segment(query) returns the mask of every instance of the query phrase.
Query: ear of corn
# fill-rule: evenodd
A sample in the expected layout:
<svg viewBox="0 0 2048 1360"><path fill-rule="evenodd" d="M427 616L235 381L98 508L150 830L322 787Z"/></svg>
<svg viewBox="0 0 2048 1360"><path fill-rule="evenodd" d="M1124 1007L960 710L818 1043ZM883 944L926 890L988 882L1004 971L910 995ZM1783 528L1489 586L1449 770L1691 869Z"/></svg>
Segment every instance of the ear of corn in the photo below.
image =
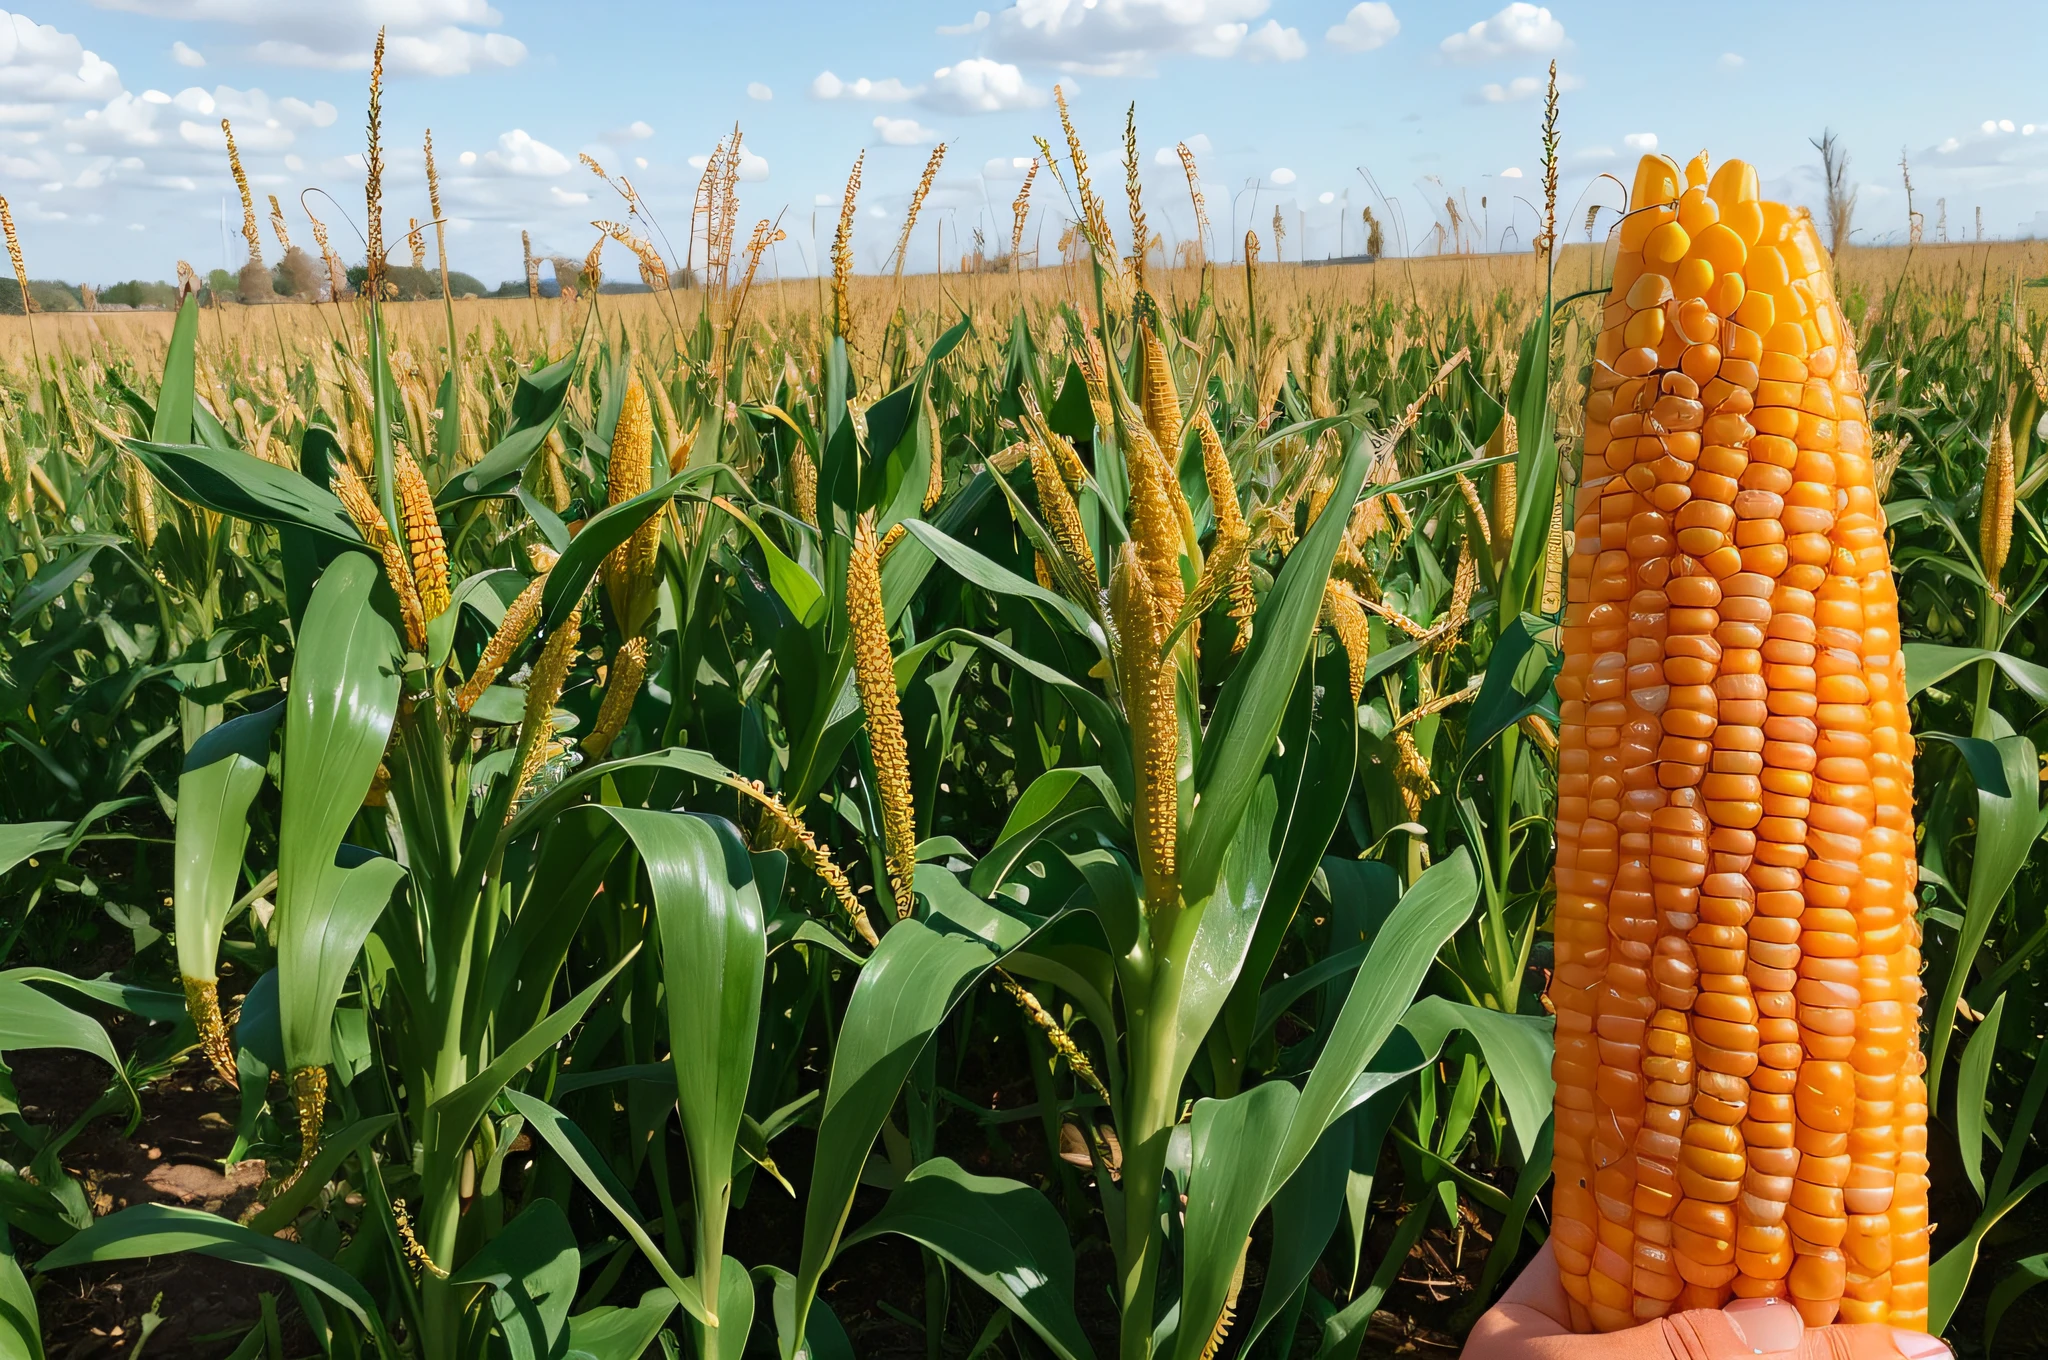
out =
<svg viewBox="0 0 2048 1360"><path fill-rule="evenodd" d="M1606 1331L1733 1296L1788 1298L1811 1325L1839 1320L1924 1328L1928 1301L1927 1167L1910 754L1897 602L1874 485L1862 378L1811 221L1759 198L1754 170L1730 160L1703 185L1654 155L1639 167L1594 365L1567 587L1561 696L1556 929L1556 1177L1553 1240L1576 1321Z"/></svg>

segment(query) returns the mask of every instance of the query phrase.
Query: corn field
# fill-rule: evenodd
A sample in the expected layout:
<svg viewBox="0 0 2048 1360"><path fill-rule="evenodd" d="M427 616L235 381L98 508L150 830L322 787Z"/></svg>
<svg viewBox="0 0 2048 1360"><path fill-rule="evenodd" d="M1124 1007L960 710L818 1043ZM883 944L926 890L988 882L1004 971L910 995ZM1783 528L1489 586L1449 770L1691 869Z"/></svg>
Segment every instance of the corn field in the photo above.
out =
<svg viewBox="0 0 2048 1360"><path fill-rule="evenodd" d="M379 301L8 320L0 360L0 1224L0 1356L62 1355L69 1282L116 1264L189 1252L262 1272L262 1319L180 1353L249 1356L870 1356L1348 1357L1457 1342L1550 1234L1561 670L1588 396L1616 241L1526 259L1311 268L1149 260L1135 178L1122 249L1076 144L1043 167L1087 247L1058 267L943 278L852 278L756 280L764 233L697 290L437 305ZM2044 642L2048 252L1847 250L1831 269L1859 355L1911 703L1932 1229L1926 1325L1969 1356L2039 1345L2048 1046ZM66 1155L93 1128L134 1130L180 1071L212 1090L261 1189L241 1218L165 1203L99 1204ZM50 1049L95 1088L75 1119L46 1122L15 1072Z"/></svg>

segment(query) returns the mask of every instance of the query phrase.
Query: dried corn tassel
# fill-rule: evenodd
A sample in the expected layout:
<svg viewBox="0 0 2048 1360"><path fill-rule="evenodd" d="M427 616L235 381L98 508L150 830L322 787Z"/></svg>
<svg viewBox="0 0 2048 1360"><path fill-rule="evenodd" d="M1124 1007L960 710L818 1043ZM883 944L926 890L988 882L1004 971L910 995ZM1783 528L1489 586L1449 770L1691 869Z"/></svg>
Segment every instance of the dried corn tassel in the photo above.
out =
<svg viewBox="0 0 2048 1360"><path fill-rule="evenodd" d="M1175 667L1161 657L1160 606L1138 547L1129 541L1121 546L1111 578L1112 617L1119 637L1118 667L1122 697L1131 732L1136 786L1133 820L1149 915L1173 911L1178 907L1177 847L1179 738Z"/></svg>
<svg viewBox="0 0 2048 1360"><path fill-rule="evenodd" d="M593 760L601 760L624 726L645 677L648 647L645 637L635 636L621 644L613 657L600 709L591 731L582 742L582 751Z"/></svg>
<svg viewBox="0 0 2048 1360"><path fill-rule="evenodd" d="M1482 542L1497 552L1501 550L1501 544L1497 542L1492 522L1476 486L1462 471L1456 475L1456 484L1466 504L1473 524L1477 529Z"/></svg>
<svg viewBox="0 0 2048 1360"><path fill-rule="evenodd" d="M188 1012L193 1019L203 1053L217 1075L231 1086L239 1087L238 1068L231 1038L219 1004L217 979L184 977L183 984Z"/></svg>
<svg viewBox="0 0 2048 1360"><path fill-rule="evenodd" d="M1056 1053L1065 1061L1077 1079L1094 1091L1106 1105L1110 1104L1110 1093L1094 1069L1091 1061L1066 1030L1034 994L1024 987L1007 971L998 968L998 979L1002 987L1019 1005L1031 1020L1045 1035Z"/></svg>
<svg viewBox="0 0 2048 1360"><path fill-rule="evenodd" d="M1760 199L1755 171L1741 161L1688 169L1651 155L1638 171L1592 371L1566 587L1559 703L1556 965L1547 998L1557 1018L1553 1245L1576 1327L1618 1330L1675 1309L1718 1306L1731 1296L1784 1298L1814 1327L1837 1320L1924 1329L1928 1302L1927 1170L1911 758L1898 619L1860 371L1811 219ZM1987 563L1999 555L2000 475L1992 467L1983 520Z"/></svg>
<svg viewBox="0 0 2048 1360"><path fill-rule="evenodd" d="M854 654L856 683L868 731L882 816L886 858L898 919L909 916L913 908L917 844L909 762L882 593L880 548L871 517L864 517L857 529L847 575L847 602Z"/></svg>
<svg viewBox="0 0 2048 1360"><path fill-rule="evenodd" d="M422 472L410 452L401 447L396 451L395 470L400 512L411 557L414 578L424 616L430 621L446 610L450 602L450 575L445 543L432 496Z"/></svg>

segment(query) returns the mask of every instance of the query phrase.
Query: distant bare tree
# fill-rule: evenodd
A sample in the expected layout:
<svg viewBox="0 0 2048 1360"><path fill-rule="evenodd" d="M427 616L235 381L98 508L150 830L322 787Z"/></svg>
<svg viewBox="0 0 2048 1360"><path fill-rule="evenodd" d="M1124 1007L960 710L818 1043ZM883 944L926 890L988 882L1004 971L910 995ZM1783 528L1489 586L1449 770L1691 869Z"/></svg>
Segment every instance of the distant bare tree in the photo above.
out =
<svg viewBox="0 0 2048 1360"><path fill-rule="evenodd" d="M1825 201L1824 205L1831 254L1838 255L1848 242L1858 193L1848 180L1849 156L1832 130L1824 130L1822 137L1809 141L1822 155Z"/></svg>

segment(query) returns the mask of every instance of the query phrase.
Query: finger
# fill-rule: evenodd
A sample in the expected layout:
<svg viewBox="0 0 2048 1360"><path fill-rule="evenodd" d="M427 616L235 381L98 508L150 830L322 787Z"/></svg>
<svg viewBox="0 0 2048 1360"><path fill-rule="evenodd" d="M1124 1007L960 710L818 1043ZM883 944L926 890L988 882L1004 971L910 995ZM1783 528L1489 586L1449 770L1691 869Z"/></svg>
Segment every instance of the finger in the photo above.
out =
<svg viewBox="0 0 2048 1360"><path fill-rule="evenodd" d="M1880 1324L1837 1324L1806 1331L1799 1360L1901 1360L1952 1360L1952 1351L1937 1338L1924 1333L1894 1328Z"/></svg>
<svg viewBox="0 0 2048 1360"><path fill-rule="evenodd" d="M1737 1299L1721 1310L1735 1331L1745 1353L1752 1355L1790 1354L1799 1351L1805 1329L1797 1308L1777 1297Z"/></svg>

